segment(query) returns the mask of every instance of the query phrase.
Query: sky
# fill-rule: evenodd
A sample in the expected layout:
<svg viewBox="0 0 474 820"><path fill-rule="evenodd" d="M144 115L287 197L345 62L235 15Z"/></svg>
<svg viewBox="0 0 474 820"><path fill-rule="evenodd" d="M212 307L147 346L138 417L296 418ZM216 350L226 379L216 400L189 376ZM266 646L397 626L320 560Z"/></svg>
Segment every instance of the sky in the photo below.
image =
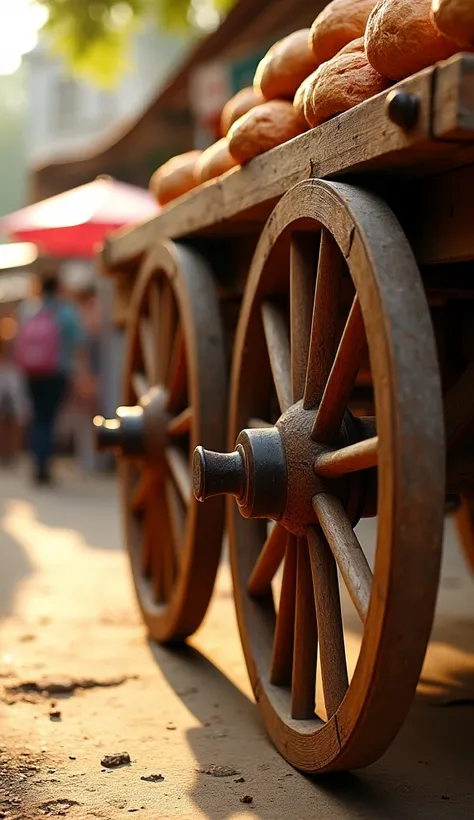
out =
<svg viewBox="0 0 474 820"><path fill-rule="evenodd" d="M0 0L0 75L9 75L14 73L20 68L22 57L36 46L38 39L38 32L47 20L47 14L45 9L33 0Z"/></svg>

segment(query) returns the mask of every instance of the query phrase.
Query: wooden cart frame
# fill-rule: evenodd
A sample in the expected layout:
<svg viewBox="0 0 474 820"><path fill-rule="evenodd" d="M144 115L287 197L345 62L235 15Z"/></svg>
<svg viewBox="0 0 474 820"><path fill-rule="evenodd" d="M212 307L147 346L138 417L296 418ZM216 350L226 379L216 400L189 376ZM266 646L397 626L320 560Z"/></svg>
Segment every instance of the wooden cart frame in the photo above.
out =
<svg viewBox="0 0 474 820"><path fill-rule="evenodd" d="M183 640L200 625L211 595L220 556L224 525L228 533L238 622L252 687L266 726L277 747L293 765L310 772L355 768L371 763L388 747L403 721L416 689L432 624L438 584L445 500L457 508L468 558L473 561L470 496L473 490L474 352L472 262L474 258L474 57L460 55L413 77L352 110L176 201L154 220L107 241L100 263L117 284L117 320L128 328L123 403L114 420L96 419L98 442L119 452L126 535L139 602L152 636L163 642ZM350 681L347 672L338 575L364 627L360 655ZM371 566L353 529L361 517L377 516L377 550Z"/></svg>

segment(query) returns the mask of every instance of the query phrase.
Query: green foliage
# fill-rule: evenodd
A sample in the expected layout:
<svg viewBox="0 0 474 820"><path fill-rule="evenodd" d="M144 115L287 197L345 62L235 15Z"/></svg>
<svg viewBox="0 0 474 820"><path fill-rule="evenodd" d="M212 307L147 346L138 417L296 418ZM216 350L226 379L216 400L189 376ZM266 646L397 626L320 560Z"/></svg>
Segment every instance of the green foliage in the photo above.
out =
<svg viewBox="0 0 474 820"><path fill-rule="evenodd" d="M46 29L53 49L65 59L73 72L106 87L114 85L117 79L127 68L129 61L129 47L132 35L140 24L148 22L166 30L199 32L193 12L203 0L38 0L48 11L49 17ZM226 13L236 0L205 0L212 7L221 14Z"/></svg>

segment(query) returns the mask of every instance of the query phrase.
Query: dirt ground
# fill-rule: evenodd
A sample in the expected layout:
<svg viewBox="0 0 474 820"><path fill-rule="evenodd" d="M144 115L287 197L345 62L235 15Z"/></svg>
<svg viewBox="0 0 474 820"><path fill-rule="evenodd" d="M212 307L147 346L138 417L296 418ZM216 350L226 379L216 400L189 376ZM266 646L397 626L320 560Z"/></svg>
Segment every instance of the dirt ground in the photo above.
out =
<svg viewBox="0 0 474 820"><path fill-rule="evenodd" d="M0 473L0 819L35 820L45 817L117 819L134 815L144 820L174 818L221 820L250 816L264 820L282 820L289 817L330 820L410 820L443 818L474 819L474 586L461 558L451 522L447 524L444 569L437 621L416 702L396 742L378 763L362 772L330 777L306 778L287 765L267 739L251 695L237 633L228 565L223 562L212 606L203 626L187 647L173 651L154 646L146 638L132 590L122 542L115 484L112 479L80 479L64 467L57 490L32 490L23 471ZM113 770L100 765L105 755L127 752L131 762Z"/></svg>

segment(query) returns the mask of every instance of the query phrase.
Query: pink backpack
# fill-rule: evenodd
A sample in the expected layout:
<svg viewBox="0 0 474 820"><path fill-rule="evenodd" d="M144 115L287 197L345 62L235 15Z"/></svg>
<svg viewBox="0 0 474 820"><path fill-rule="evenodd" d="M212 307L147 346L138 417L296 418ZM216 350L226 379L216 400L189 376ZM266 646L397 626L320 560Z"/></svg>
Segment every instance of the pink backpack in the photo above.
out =
<svg viewBox="0 0 474 820"><path fill-rule="evenodd" d="M15 360L20 369L28 375L51 375L59 372L60 354L61 330L53 309L49 306L42 308L25 322L18 332L15 348Z"/></svg>

